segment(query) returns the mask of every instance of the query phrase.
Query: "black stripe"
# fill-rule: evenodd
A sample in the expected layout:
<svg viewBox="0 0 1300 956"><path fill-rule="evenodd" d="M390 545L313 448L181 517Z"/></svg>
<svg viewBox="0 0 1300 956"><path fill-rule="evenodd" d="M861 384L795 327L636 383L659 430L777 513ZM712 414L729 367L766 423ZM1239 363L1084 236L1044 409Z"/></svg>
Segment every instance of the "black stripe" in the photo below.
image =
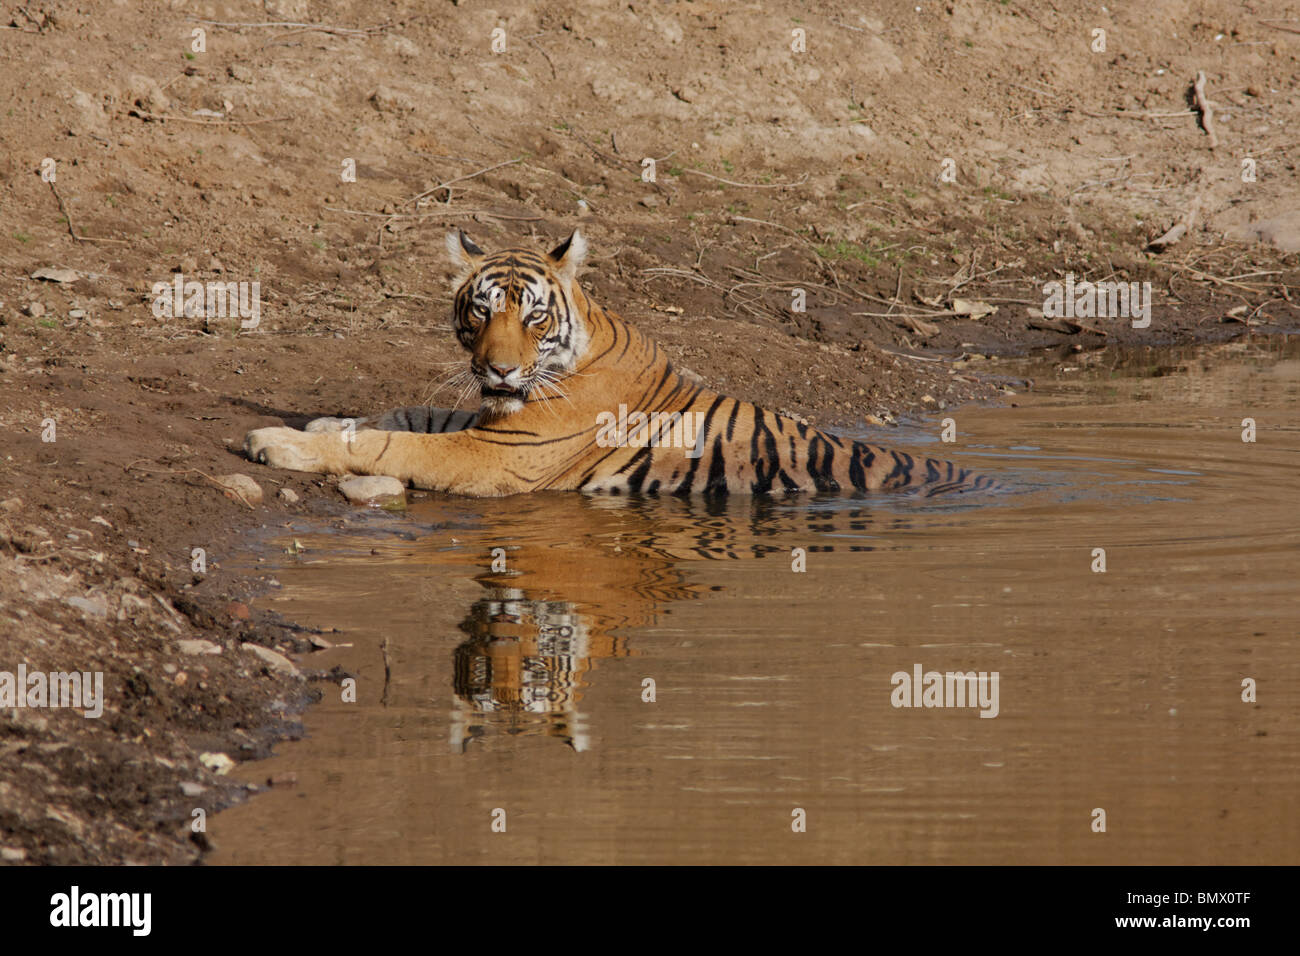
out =
<svg viewBox="0 0 1300 956"><path fill-rule="evenodd" d="M651 449L647 447L641 450L644 455L644 460L636 470L629 476L628 483L628 488L631 493L639 492L650 469L653 463L653 455ZM657 481L654 486L657 487Z"/></svg>
<svg viewBox="0 0 1300 956"><path fill-rule="evenodd" d="M895 464L893 468L883 484L895 488L904 486L910 482L913 460L908 454L891 451L890 454Z"/></svg>
<svg viewBox="0 0 1300 956"><path fill-rule="evenodd" d="M480 435L471 433L474 438L483 443L512 447L521 446L540 447L573 439L581 436L586 432L577 432L563 436L547 439L542 439L535 441L497 441L480 437ZM479 427L474 432L488 431Z"/></svg>
<svg viewBox="0 0 1300 956"><path fill-rule="evenodd" d="M807 469L817 491L822 492L838 492L841 488L833 476L832 467L834 451L830 444L820 432L816 432L810 443L809 449ZM817 464L817 455L819 447L822 451L821 463Z"/></svg>
<svg viewBox="0 0 1300 956"><path fill-rule="evenodd" d="M703 453L698 457L689 459L690 463L688 471L681 484L675 489L673 493L680 496L690 494L695 474L703 457ZM718 396L705 415L705 419L696 439L697 447L699 442L707 442L711 421L714 415L724 400L723 396Z"/></svg>
<svg viewBox="0 0 1300 956"><path fill-rule="evenodd" d="M645 457L650 453L650 446L643 446L620 467L613 473L619 475L623 474L629 468L639 463L641 459Z"/></svg>
<svg viewBox="0 0 1300 956"><path fill-rule="evenodd" d="M866 474L861 460L863 453L870 454L865 445L859 442L853 442L852 453L849 469L849 475L850 481L854 488L860 491L866 491Z"/></svg>
<svg viewBox="0 0 1300 956"><path fill-rule="evenodd" d="M770 493L778 461L775 437L766 425L763 411L755 406L754 413L754 428L751 438L751 461L755 475L750 487L753 493ZM759 444L760 436L764 442L763 452L760 453Z"/></svg>
<svg viewBox="0 0 1300 956"><path fill-rule="evenodd" d="M703 493L707 496L726 496L729 492L725 464L725 457L723 451L722 437L718 436L714 441L707 482Z"/></svg>

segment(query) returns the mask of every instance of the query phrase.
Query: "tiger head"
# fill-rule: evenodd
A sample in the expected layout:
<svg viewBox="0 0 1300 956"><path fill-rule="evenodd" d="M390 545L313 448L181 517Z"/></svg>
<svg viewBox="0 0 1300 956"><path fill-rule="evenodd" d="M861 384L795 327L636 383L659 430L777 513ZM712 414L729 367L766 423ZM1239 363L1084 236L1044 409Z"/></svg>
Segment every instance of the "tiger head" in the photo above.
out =
<svg viewBox="0 0 1300 956"><path fill-rule="evenodd" d="M559 394L558 381L573 371L588 342L588 332L580 316L579 303L583 300L575 278L586 252L586 240L576 231L547 255L520 249L506 249L487 255L462 231L447 234L447 247L458 273L454 283L453 327L460 343L471 354L470 371L480 388L483 414L495 418L521 410L531 393L543 398Z"/></svg>

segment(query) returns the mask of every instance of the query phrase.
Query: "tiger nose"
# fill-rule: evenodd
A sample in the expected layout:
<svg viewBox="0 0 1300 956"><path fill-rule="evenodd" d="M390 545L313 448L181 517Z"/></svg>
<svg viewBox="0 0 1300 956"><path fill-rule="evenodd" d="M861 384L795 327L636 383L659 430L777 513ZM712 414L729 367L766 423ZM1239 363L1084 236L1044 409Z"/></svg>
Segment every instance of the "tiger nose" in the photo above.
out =
<svg viewBox="0 0 1300 956"><path fill-rule="evenodd" d="M519 366L500 366L490 362L488 364L490 369L501 378L504 379L517 370Z"/></svg>

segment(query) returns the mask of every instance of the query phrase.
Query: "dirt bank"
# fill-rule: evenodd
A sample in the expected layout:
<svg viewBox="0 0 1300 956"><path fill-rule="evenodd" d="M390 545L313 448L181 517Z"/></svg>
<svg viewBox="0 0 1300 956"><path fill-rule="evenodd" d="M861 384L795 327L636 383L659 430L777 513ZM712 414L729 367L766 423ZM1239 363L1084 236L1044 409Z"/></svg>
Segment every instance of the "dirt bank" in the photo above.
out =
<svg viewBox="0 0 1300 956"><path fill-rule="evenodd" d="M188 829L193 812L245 796L202 762L262 754L310 697L312 635L246 616L249 592L273 584L249 572L248 530L343 507L328 481L252 468L236 452L249 427L457 397L442 386L460 358L447 333L443 231L462 225L484 246L553 243L579 224L592 240L586 283L600 300L659 337L673 356L712 385L823 424L848 426L972 401L1006 400L1026 385L999 376L996 356L1049 347L1063 352L1209 339L1297 326L1300 218L1293 138L1300 107L1300 24L1283 3L1155 2L1119 12L1079 3L815 4L623 3L377 4L265 2L0 6L0 422L6 438L0 472L0 669L104 671L108 704L97 721L63 709L0 711L0 858L9 862L187 862L201 854ZM1066 279L1150 283L1150 325L1136 329L1127 317L1044 316L1045 284ZM259 325L241 330L239 317L157 315L154 284L182 280L259 283ZM265 495L259 504L224 496L213 480L232 471L253 474ZM296 672L244 644L296 655ZM1202 71L1210 121L1191 89ZM1179 240L1156 250L1151 242L1182 225Z"/></svg>

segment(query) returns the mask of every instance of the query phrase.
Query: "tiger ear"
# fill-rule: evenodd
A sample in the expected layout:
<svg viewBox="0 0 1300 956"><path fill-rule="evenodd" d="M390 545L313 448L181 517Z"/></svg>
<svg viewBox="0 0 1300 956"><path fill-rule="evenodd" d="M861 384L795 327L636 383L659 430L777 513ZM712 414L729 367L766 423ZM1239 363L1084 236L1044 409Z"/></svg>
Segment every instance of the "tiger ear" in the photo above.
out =
<svg viewBox="0 0 1300 956"><path fill-rule="evenodd" d="M457 274L454 284L459 285L478 265L485 254L467 235L462 229L446 234L446 247Z"/></svg>
<svg viewBox="0 0 1300 956"><path fill-rule="evenodd" d="M567 238L549 253L549 258L555 265L556 269L562 278L570 281L574 279L586 256L588 247L586 240L576 228Z"/></svg>

